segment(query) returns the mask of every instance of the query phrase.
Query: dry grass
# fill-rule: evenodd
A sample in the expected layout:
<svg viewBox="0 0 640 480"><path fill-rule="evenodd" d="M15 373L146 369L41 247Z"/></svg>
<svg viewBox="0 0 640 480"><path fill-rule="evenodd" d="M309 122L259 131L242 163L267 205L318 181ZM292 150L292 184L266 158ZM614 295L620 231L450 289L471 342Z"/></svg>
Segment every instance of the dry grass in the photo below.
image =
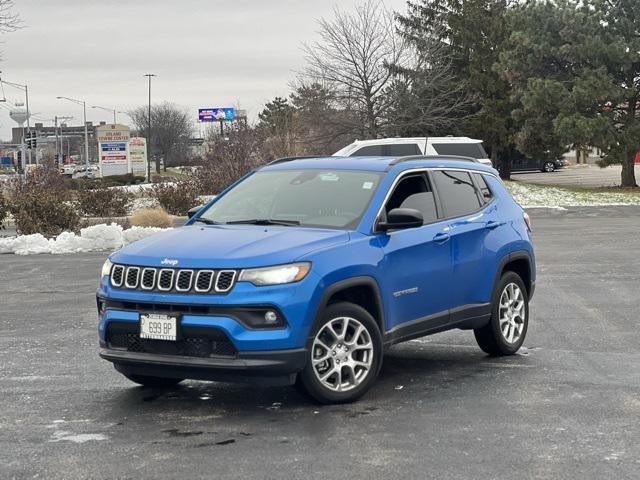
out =
<svg viewBox="0 0 640 480"><path fill-rule="evenodd" d="M141 208L134 211L129 220L132 226L168 228L173 226L173 222L171 217L162 207L158 207L154 208Z"/></svg>

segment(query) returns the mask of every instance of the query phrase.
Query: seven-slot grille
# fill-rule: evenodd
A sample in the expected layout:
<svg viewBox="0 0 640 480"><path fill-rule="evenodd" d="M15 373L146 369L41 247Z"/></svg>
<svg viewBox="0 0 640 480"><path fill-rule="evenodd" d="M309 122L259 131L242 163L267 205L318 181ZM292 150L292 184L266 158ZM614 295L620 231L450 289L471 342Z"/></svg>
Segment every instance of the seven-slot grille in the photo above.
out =
<svg viewBox="0 0 640 480"><path fill-rule="evenodd" d="M227 293L233 288L237 275L236 270L183 269L125 266L116 264L112 268L110 278L111 285L116 288L137 289L148 291L172 292Z"/></svg>

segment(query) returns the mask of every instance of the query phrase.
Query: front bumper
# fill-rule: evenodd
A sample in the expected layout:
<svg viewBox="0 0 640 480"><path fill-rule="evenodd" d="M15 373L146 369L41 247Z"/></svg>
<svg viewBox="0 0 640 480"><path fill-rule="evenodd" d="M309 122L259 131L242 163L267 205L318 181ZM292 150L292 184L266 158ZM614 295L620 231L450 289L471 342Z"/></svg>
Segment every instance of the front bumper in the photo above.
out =
<svg viewBox="0 0 640 480"><path fill-rule="evenodd" d="M201 358L144 353L116 350L104 348L99 353L102 358L114 363L115 369L124 374L144 375L175 378L253 383L260 385L289 385L295 383L296 373L304 368L308 353L303 349L257 352L242 352L232 358Z"/></svg>

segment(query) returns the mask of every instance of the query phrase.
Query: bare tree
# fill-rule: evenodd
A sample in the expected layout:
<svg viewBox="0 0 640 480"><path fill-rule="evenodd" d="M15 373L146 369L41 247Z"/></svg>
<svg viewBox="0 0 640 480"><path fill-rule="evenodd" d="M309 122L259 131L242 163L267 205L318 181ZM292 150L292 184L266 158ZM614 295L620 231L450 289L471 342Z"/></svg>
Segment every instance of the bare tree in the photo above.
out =
<svg viewBox="0 0 640 480"><path fill-rule="evenodd" d="M152 105L151 112L153 154L155 154L156 172L160 174L161 160L164 160L164 169L168 165L176 164L187 159L189 155L189 142L194 130L194 126L190 118L189 112L168 101L157 105ZM148 107L141 106L129 112L137 131L148 138Z"/></svg>
<svg viewBox="0 0 640 480"><path fill-rule="evenodd" d="M459 80L452 62L450 46L440 40L439 35L425 35L421 38L411 40L411 61L390 66L395 75L386 92L390 106L387 112L387 134L391 136L434 135L445 135L459 132L462 121L471 118L475 98L467 93L466 84Z"/></svg>
<svg viewBox="0 0 640 480"><path fill-rule="evenodd" d="M346 13L335 6L333 20L319 19L319 32L320 40L310 45L303 45L308 66L301 74L309 81L316 82L332 91L342 110L352 113L333 120L342 124L343 130L356 132L367 137L377 137L383 128L390 103L390 99L386 91L394 77L394 71L388 67L392 65L404 66L408 51L406 42L397 32L394 22L394 14L384 6L381 0L366 0L352 13Z"/></svg>
<svg viewBox="0 0 640 480"><path fill-rule="evenodd" d="M215 128L209 129L206 133L206 153L201 165L194 170L194 176L199 186L199 190L204 194L217 194L231 183L257 166L265 162L262 155L263 137L260 129L253 128L241 122L232 122L225 130L225 135L221 136Z"/></svg>
<svg viewBox="0 0 640 480"><path fill-rule="evenodd" d="M22 27L22 23L18 14L14 10L14 0L0 0L0 33L5 33L12 32Z"/></svg>

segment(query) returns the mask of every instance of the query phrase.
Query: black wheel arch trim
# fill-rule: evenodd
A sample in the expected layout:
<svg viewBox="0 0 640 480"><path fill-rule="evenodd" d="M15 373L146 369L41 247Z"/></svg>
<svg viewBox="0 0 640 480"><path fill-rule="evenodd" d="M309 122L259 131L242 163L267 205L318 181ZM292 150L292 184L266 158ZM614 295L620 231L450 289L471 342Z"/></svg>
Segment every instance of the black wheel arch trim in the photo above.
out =
<svg viewBox="0 0 640 480"><path fill-rule="evenodd" d="M533 297L535 286L535 275L532 258L529 252L525 250L516 250L518 251L511 252L507 254L500 259L493 283L492 292L493 292L501 277L505 267L509 263L516 260L525 260L528 264L530 274L529 285L524 284L527 287L529 300ZM526 279L522 279L524 283Z"/></svg>
<svg viewBox="0 0 640 480"><path fill-rule="evenodd" d="M308 341L313 340L313 328L321 319L324 312L327 307L332 296L339 292L353 287L364 286L371 288L374 294L374 304L378 315L372 315L380 330L380 334L384 336L385 328L384 306L378 283L372 276L361 276L353 277L338 281L330 285L324 290L317 308L313 325L309 333Z"/></svg>

